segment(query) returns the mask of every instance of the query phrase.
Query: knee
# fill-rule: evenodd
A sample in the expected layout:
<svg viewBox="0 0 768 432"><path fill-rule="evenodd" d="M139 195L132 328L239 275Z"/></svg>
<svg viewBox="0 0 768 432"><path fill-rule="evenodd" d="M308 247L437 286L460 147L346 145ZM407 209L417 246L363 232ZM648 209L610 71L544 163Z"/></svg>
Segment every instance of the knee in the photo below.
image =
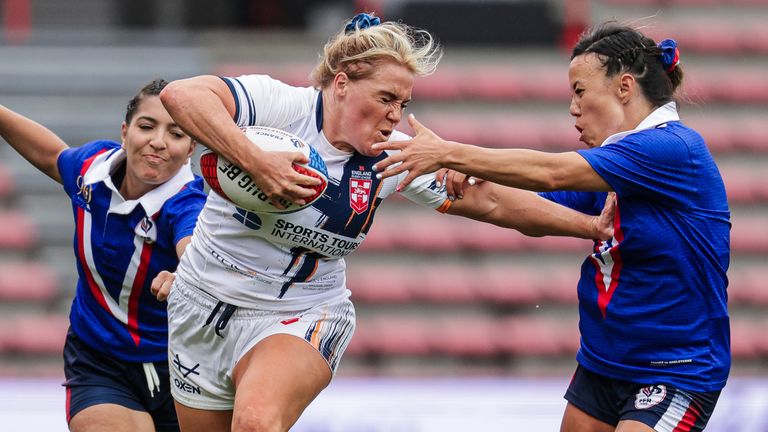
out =
<svg viewBox="0 0 768 432"><path fill-rule="evenodd" d="M260 409L251 407L241 410L234 410L232 422L232 432L287 432L290 426L286 424L284 419L279 412L274 412L268 409Z"/></svg>

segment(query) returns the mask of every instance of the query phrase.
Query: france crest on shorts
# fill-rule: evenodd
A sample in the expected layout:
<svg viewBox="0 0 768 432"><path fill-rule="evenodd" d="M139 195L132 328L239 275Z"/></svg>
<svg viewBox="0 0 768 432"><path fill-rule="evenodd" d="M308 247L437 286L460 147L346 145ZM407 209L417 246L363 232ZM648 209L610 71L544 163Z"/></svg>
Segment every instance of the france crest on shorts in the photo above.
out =
<svg viewBox="0 0 768 432"><path fill-rule="evenodd" d="M369 205L372 182L372 171L366 170L364 166L360 166L358 170L352 170L349 185L350 206L357 214L361 214L367 210Z"/></svg>
<svg viewBox="0 0 768 432"><path fill-rule="evenodd" d="M664 400L666 396L666 387L663 385L651 385L653 386L644 387L638 391L636 395L635 406L636 409L646 409L655 406Z"/></svg>

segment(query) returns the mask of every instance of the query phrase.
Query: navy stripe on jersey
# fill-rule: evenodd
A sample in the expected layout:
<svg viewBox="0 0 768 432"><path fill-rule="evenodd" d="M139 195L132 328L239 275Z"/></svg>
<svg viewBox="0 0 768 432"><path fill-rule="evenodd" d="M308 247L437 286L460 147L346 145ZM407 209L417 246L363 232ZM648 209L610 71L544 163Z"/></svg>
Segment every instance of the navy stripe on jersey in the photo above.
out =
<svg viewBox="0 0 768 432"><path fill-rule="evenodd" d="M255 123L255 106L252 99L249 94L246 98L248 105L248 119L245 124L247 125L251 125ZM243 85L239 80L235 80L241 89L244 94L248 94L245 89Z"/></svg>
<svg viewBox="0 0 768 432"><path fill-rule="evenodd" d="M322 256L316 253L309 251L305 248L298 247L291 250L293 257L290 264L283 272L283 276L286 276L290 270L301 260L301 265L295 274L288 281L284 283L278 296L278 298L282 298L286 292L294 283L307 281L313 276L317 269L318 261Z"/></svg>
<svg viewBox="0 0 768 432"><path fill-rule="evenodd" d="M329 182L328 187L322 197L313 205L324 214L329 215L322 228L328 231L335 232L354 239L370 227L377 204L382 201L376 199L376 195L380 188L382 181L376 178L372 166L387 156L383 153L375 158L368 157L355 153L345 164L342 178L339 184ZM350 189L351 180L356 178L366 182L370 182L367 206L366 210L359 213L352 208L352 201Z"/></svg>
<svg viewBox="0 0 768 432"><path fill-rule="evenodd" d="M374 215L376 210L383 200L383 199L377 196L373 201L371 205L370 217L368 219L364 224L362 228L362 232L367 234L372 224L373 219L373 215Z"/></svg>
<svg viewBox="0 0 768 432"><path fill-rule="evenodd" d="M241 109L239 103L239 94L246 95L246 99L248 106L248 116L244 124L249 125L254 124L255 118L255 107L253 101L249 96L243 84L237 78L222 78L227 84L232 94L236 104L236 110L234 118L237 123L240 124L240 113Z"/></svg>
<svg viewBox="0 0 768 432"><path fill-rule="evenodd" d="M235 112L233 118L237 121L240 115L241 108L240 107L239 98L237 97L237 93L233 84L231 80L227 78L220 77L225 83L228 87L233 96L235 104Z"/></svg>
<svg viewBox="0 0 768 432"><path fill-rule="evenodd" d="M318 100L316 106L316 127L318 132L322 131L323 121L323 109L322 92L319 92L317 98L318 96Z"/></svg>

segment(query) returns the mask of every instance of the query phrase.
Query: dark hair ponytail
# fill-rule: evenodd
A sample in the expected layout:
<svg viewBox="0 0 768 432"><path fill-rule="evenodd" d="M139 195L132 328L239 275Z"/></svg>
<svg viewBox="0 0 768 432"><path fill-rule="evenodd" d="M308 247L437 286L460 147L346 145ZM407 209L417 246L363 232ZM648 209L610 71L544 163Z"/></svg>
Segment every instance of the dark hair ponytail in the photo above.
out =
<svg viewBox="0 0 768 432"><path fill-rule="evenodd" d="M683 70L677 62L667 67L663 64L662 49L651 39L632 27L610 21L598 25L586 31L579 40L572 51L571 59L584 54L593 53L597 54L606 70L606 76L611 77L621 73L631 73L636 79L644 95L655 106L661 106L673 100L674 93L682 83L683 77Z"/></svg>
<svg viewBox="0 0 768 432"><path fill-rule="evenodd" d="M129 102L126 108L125 123L129 125L137 109L140 102L144 96L158 96L168 83L167 81L161 78L157 78L144 86Z"/></svg>

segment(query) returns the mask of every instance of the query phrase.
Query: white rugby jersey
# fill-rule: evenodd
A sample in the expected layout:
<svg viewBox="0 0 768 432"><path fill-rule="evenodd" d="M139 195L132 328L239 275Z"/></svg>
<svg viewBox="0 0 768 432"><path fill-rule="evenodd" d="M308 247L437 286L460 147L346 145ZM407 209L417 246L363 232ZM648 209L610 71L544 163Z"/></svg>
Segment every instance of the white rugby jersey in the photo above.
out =
<svg viewBox="0 0 768 432"><path fill-rule="evenodd" d="M370 157L342 151L332 146L322 132L322 100L320 92L310 87L303 88L293 87L263 75L249 75L236 78L222 78L230 88L236 101L235 121L240 126L256 125L274 127L295 134L315 148L325 161L328 171L328 186L323 196L309 207L290 214L255 213L239 208L212 191L198 220L191 243L182 258L177 273L186 283L194 285L227 303L244 307L274 310L301 310L333 298L347 295L344 257L357 249L365 238L380 202L392 193L406 174L378 181L371 166L387 156ZM437 188L432 173L416 179L400 193L418 204L444 212L451 204L443 187ZM404 140L409 136L394 131L390 140Z"/></svg>

